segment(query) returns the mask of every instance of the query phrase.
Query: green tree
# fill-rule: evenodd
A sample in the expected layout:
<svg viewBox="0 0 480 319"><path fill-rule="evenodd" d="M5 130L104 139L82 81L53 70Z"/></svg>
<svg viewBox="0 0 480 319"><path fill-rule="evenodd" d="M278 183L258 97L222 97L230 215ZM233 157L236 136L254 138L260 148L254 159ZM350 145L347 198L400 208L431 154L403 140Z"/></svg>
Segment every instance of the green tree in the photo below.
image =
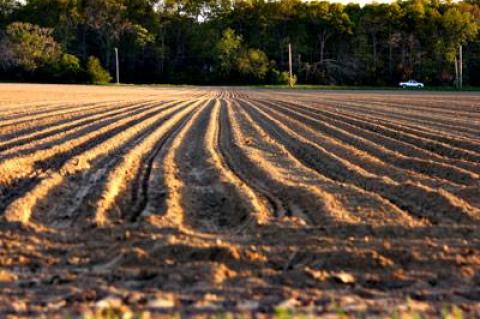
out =
<svg viewBox="0 0 480 319"><path fill-rule="evenodd" d="M341 33L350 32L351 24L348 14L344 10L344 6L337 3L331 3L324 1L319 2L314 1L308 5L306 9L306 17L312 26L312 30L315 30L319 43L319 62L322 64L325 58L325 52L327 43L334 35Z"/></svg>
<svg viewBox="0 0 480 319"><path fill-rule="evenodd" d="M86 25L97 34L97 40L101 46L103 53L103 61L108 69L110 66L114 44L120 40L120 36L128 30L131 30L132 25L126 16L127 12L127 8L124 0L86 0L86 6L83 13Z"/></svg>
<svg viewBox="0 0 480 319"><path fill-rule="evenodd" d="M269 66L270 64L267 55L262 51L258 49L248 49L243 51L237 59L237 68L240 74L244 76L248 79L252 79L256 81L264 80L266 76L269 71Z"/></svg>
<svg viewBox="0 0 480 319"><path fill-rule="evenodd" d="M250 0L51 0L0 0L0 64L2 81L28 76L31 81L72 79L81 80L85 74L78 66L87 65L88 56L98 56L106 70L112 71L113 48L118 46L123 79L130 82L213 83L230 83L250 81L278 81L277 73L288 70L288 43L293 46L293 69L301 82L333 84L395 84L401 79L414 77L429 84L450 84L454 72L453 63L459 45L463 45L465 78L468 83L480 84L480 43L478 33L480 17L480 0L451 1L425 0L396 1L389 4L371 4L361 7L356 4L344 5L322 1L280 0L276 1ZM7 26L14 22L34 26L25 31L18 30L7 35Z"/></svg>
<svg viewBox="0 0 480 319"><path fill-rule="evenodd" d="M445 53L447 60L452 61L454 60L459 45L464 45L469 40L474 40L477 34L479 25L475 21L473 16L468 12L463 12L458 9L460 8L452 7L447 10L441 17L441 24L443 28L443 32L445 45Z"/></svg>
<svg viewBox="0 0 480 319"><path fill-rule="evenodd" d="M28 71L34 71L38 68L59 61L62 57L63 52L61 48L57 43L52 36L53 29L43 28L28 23L16 22L7 26L6 31L6 38L3 45L5 54L5 60L9 61L11 64L19 66Z"/></svg>
<svg viewBox="0 0 480 319"><path fill-rule="evenodd" d="M73 55L64 52L63 48L58 44L52 36L53 30L48 28L42 28L38 26L26 23L20 23L16 22L9 25L6 29L6 37L0 45L0 51L3 57L2 62L3 69L15 68L25 72L31 76L37 73L52 78L52 80L66 82L72 82L76 80L81 71L79 59Z"/></svg>
<svg viewBox="0 0 480 319"><path fill-rule="evenodd" d="M87 64L87 70L91 83L96 84L104 84L109 83L112 79L112 78L108 71L103 68L98 58L94 57L90 57Z"/></svg>
<svg viewBox="0 0 480 319"><path fill-rule="evenodd" d="M75 42L78 28L82 21L81 8L82 4L82 0L28 0L20 10L20 13L23 18L34 24L53 29L53 35L62 46L67 49Z"/></svg>
<svg viewBox="0 0 480 319"><path fill-rule="evenodd" d="M216 47L218 52L218 58L220 62L220 70L222 74L227 76L231 73L235 66L239 53L242 43L242 37L236 34L234 30L230 28L228 28L222 32L222 38L218 42Z"/></svg>

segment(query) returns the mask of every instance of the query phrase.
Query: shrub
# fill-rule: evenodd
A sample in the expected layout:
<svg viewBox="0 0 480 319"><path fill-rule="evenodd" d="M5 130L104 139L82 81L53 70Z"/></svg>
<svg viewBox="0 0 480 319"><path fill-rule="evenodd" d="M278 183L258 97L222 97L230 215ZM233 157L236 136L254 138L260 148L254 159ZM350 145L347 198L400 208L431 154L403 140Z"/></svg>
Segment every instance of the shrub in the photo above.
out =
<svg viewBox="0 0 480 319"><path fill-rule="evenodd" d="M272 73L272 77L274 84L287 85L291 86L292 87L296 85L297 79L296 75L294 75L290 80L289 73L286 71L281 72L276 69L273 69Z"/></svg>
<svg viewBox="0 0 480 319"><path fill-rule="evenodd" d="M273 69L272 72L272 79L274 84L287 85L289 84L289 77L288 72L284 71L283 72L276 69Z"/></svg>
<svg viewBox="0 0 480 319"><path fill-rule="evenodd" d="M81 71L80 62L76 56L68 54L63 54L59 60L52 64L47 67L47 72L53 74L54 78L62 82L76 82L78 79Z"/></svg>
<svg viewBox="0 0 480 319"><path fill-rule="evenodd" d="M64 72L69 72L76 73L80 71L80 63L79 59L75 56L70 54L63 54L60 63L61 70Z"/></svg>
<svg viewBox="0 0 480 319"><path fill-rule="evenodd" d="M290 87L294 87L296 85L297 81L297 77L294 73L291 78L288 79L288 83Z"/></svg>
<svg viewBox="0 0 480 319"><path fill-rule="evenodd" d="M103 68L98 58L94 57L90 57L88 61L87 68L87 72L89 76L91 83L96 84L104 84L109 83L112 79L108 71Z"/></svg>

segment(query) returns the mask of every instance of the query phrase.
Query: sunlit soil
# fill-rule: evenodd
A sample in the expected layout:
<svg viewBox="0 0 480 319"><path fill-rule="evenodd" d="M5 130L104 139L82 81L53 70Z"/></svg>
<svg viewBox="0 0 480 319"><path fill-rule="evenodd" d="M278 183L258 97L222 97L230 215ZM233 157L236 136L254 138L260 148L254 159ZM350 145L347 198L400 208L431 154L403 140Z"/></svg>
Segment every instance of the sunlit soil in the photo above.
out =
<svg viewBox="0 0 480 319"><path fill-rule="evenodd" d="M263 90L184 87L108 87L1 84L0 97L0 317L79 314L112 301L139 312L164 313L212 313L216 312L271 313L282 307L319 315L342 312L348 315L387 314L411 308L435 316L447 305L456 305L469 317L480 313L480 95L455 93Z"/></svg>

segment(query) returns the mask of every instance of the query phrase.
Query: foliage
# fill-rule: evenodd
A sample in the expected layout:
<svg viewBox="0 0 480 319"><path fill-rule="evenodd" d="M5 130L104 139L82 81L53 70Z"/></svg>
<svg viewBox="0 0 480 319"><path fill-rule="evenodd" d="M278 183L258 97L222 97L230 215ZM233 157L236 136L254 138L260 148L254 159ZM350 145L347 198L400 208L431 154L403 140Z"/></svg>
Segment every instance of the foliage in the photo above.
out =
<svg viewBox="0 0 480 319"><path fill-rule="evenodd" d="M297 81L297 77L294 73L291 78L290 76L288 79L288 83L290 87L294 87L296 85Z"/></svg>
<svg viewBox="0 0 480 319"><path fill-rule="evenodd" d="M29 71L34 71L40 67L60 60L62 52L61 49L51 35L53 31L52 29L44 28L27 23L16 22L7 26L6 31L6 42L4 45L5 49L8 53L4 55L11 64L20 66Z"/></svg>
<svg viewBox="0 0 480 319"><path fill-rule="evenodd" d="M80 61L76 56L64 52L62 46L57 43L53 37L53 29L48 28L44 28L28 23L15 22L6 26L6 35L0 44L0 52L3 57L0 67L7 70L12 69L19 70L22 75L27 79L40 79L47 78L53 81L70 82L77 81L81 72Z"/></svg>
<svg viewBox="0 0 480 319"><path fill-rule="evenodd" d="M17 6L17 1L15 0L0 0L0 28L1 28L8 24L9 19L15 11L15 10Z"/></svg>
<svg viewBox="0 0 480 319"><path fill-rule="evenodd" d="M90 57L87 64L87 70L91 83L96 84L104 84L109 83L112 79L112 78L108 71L103 68L101 64L99 59L95 57Z"/></svg>
<svg viewBox="0 0 480 319"><path fill-rule="evenodd" d="M281 72L275 69L272 70L273 78L273 83L276 84L285 85L289 85L289 73L285 71Z"/></svg>
<svg viewBox="0 0 480 319"><path fill-rule="evenodd" d="M69 54L64 53L58 61L50 66L51 72L56 79L61 82L75 82L75 80L79 78L82 72L79 59L76 56Z"/></svg>
<svg viewBox="0 0 480 319"><path fill-rule="evenodd" d="M258 49L249 49L243 51L240 55L237 60L237 67L240 74L255 81L265 79L266 76L269 70L269 62L268 58L264 52Z"/></svg>
<svg viewBox="0 0 480 319"><path fill-rule="evenodd" d="M237 60L242 43L242 37L237 35L233 29L229 28L223 31L222 38L218 42L216 47L218 52L219 64L220 69L223 74L228 74L234 69L236 61Z"/></svg>
<svg viewBox="0 0 480 319"><path fill-rule="evenodd" d="M405 78L415 78L431 85L451 85L455 76L454 60L458 57L458 46L463 45L464 69L464 83L468 85L480 85L480 43L479 39L480 5L479 1L467 0L458 2L410 0L388 3L372 3L361 7L355 4L345 5L323 1L280 0L276 1L206 1L172 0L160 1L142 0L0 0L0 77L5 80L22 80L84 81L89 56L97 56L108 72L114 72L114 48L119 47L122 80L126 82L177 83L182 82L212 84L253 82L258 83L285 83L284 71L288 70L288 43L293 45L293 69L299 83L311 84L360 85L394 85Z"/></svg>

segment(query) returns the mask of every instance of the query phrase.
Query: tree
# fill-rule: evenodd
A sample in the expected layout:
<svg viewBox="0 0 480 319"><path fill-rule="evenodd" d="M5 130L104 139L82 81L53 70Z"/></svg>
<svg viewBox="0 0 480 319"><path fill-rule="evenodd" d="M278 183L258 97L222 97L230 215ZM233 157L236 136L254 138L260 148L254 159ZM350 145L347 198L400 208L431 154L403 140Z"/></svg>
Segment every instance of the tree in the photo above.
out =
<svg viewBox="0 0 480 319"><path fill-rule="evenodd" d="M293 61L294 71L303 83L346 84L395 84L401 79L415 77L429 84L451 84L453 69L452 64L461 44L464 50L464 69L467 81L480 85L480 44L478 33L480 18L480 0L450 1L428 0L407 0L361 6L357 4L344 5L323 1L279 0L275 1L257 0L19 0L0 0L0 58L2 80L17 79L60 81L68 80L85 81L85 69L90 56L100 57L101 65L113 72L113 47L120 49L120 63L124 80L133 83L169 82L174 83L204 83L273 82L281 80L278 74L288 69L287 47L290 42L294 49ZM33 26L14 35L7 35L7 26L15 22Z"/></svg>
<svg viewBox="0 0 480 319"><path fill-rule="evenodd" d="M371 62L370 62L373 74L376 75L377 71L377 67L379 67L379 42L383 32L386 31L386 25L385 25L388 21L385 15L389 11L385 10L386 5L373 3L375 4L366 5L363 10L363 15L360 21L359 27L362 31L366 33L370 41L371 49Z"/></svg>
<svg viewBox="0 0 480 319"><path fill-rule="evenodd" d="M3 61L2 66L4 69L15 68L27 73L28 76L33 75L35 72L51 78L56 81L67 82L74 82L81 70L79 59L72 55L65 53L63 49L52 37L53 30L26 23L21 23L17 22L9 25L6 29L6 37L0 45L0 51L3 57Z"/></svg>
<svg viewBox="0 0 480 319"><path fill-rule="evenodd" d="M87 71L90 78L91 83L96 84L104 84L109 83L112 79L112 78L108 71L103 68L98 58L94 57L90 57L87 64Z"/></svg>
<svg viewBox="0 0 480 319"><path fill-rule="evenodd" d="M28 0L20 10L20 15L25 19L34 24L53 29L53 34L58 42L65 48L69 48L69 46L74 44L77 34L77 30L82 21L81 10L82 0Z"/></svg>
<svg viewBox="0 0 480 319"><path fill-rule="evenodd" d="M228 28L222 32L222 38L218 42L216 47L218 52L218 58L220 62L220 70L222 74L228 76L234 68L237 59L239 55L239 51L241 47L242 43L242 37L236 34L234 30L230 28Z"/></svg>
<svg viewBox="0 0 480 319"><path fill-rule="evenodd" d="M319 2L315 1L306 7L306 16L309 22L312 26L312 30L315 30L319 43L319 62L323 64L325 57L326 42L336 34L341 33L350 32L351 25L349 17L344 11L344 6L337 3L330 3L325 1Z"/></svg>
<svg viewBox="0 0 480 319"><path fill-rule="evenodd" d="M240 74L246 77L255 81L259 81L264 79L269 71L269 61L267 55L262 51L258 49L248 49L243 51L237 59L237 68Z"/></svg>
<svg viewBox="0 0 480 319"><path fill-rule="evenodd" d="M107 68L109 68L114 45L115 42L119 41L121 35L131 28L132 24L126 17L127 9L123 0L86 0L86 6L83 15L87 26L97 34L97 38L100 43L103 50L103 60Z"/></svg>
<svg viewBox="0 0 480 319"><path fill-rule="evenodd" d="M43 28L28 23L16 22L9 25L6 30L6 38L3 46L6 53L5 58L10 64L19 66L28 71L33 71L42 66L53 63L61 58L63 53L61 48L53 38L52 35L53 29Z"/></svg>
<svg viewBox="0 0 480 319"><path fill-rule="evenodd" d="M478 32L478 25L475 21L473 16L468 12L463 12L458 9L460 8L452 7L447 10L441 17L442 32L444 36L443 38L445 43L445 54L448 61L454 61L458 47L465 44L469 40L473 40Z"/></svg>

